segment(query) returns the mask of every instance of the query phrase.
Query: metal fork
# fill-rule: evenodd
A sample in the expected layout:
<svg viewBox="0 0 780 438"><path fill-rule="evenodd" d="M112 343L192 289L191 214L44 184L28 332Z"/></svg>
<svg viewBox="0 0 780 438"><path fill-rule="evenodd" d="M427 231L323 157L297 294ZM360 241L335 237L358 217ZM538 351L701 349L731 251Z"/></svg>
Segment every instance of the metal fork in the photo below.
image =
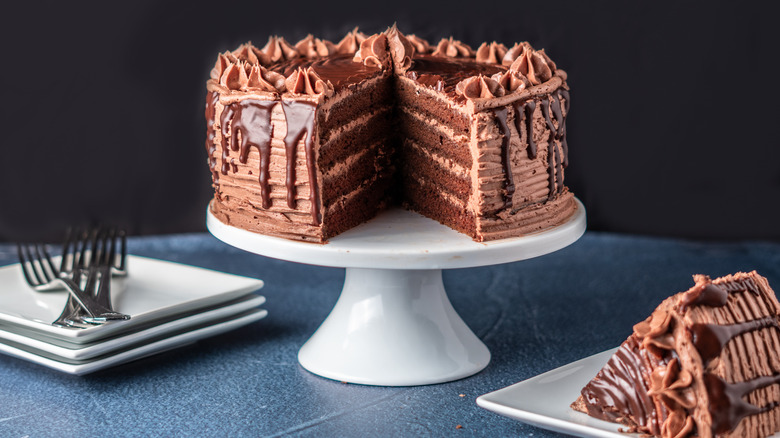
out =
<svg viewBox="0 0 780 438"><path fill-rule="evenodd" d="M25 279L32 288L38 291L49 291L53 289L52 285L58 283L64 285L78 305L87 314L80 318L86 323L100 324L110 320L122 320L129 319L129 315L115 312L98 303L91 295L95 288L100 289L101 284L110 281L110 275L100 276L99 267L93 267L88 270L87 286L82 291L80 282L83 269L77 268L72 273L72 277L62 274L55 266L45 245L37 244L22 245L18 243L17 248L22 271Z"/></svg>
<svg viewBox="0 0 780 438"><path fill-rule="evenodd" d="M85 268L91 266L110 266L112 276L127 276L126 260L127 256L126 245L126 234L124 230L113 228L94 228L90 229L68 229L62 251L62 258L59 270L63 273L69 273L78 268Z"/></svg>
<svg viewBox="0 0 780 438"><path fill-rule="evenodd" d="M105 274L115 277L123 277L127 275L127 269L126 232L113 228L101 229L96 228L91 230L68 230L63 246L62 259L59 271L65 275L69 275L77 269L84 269L92 266L105 268ZM113 310L111 301L110 284L106 281L103 287L99 288L94 298L97 302L108 309ZM72 306L77 310L77 306Z"/></svg>

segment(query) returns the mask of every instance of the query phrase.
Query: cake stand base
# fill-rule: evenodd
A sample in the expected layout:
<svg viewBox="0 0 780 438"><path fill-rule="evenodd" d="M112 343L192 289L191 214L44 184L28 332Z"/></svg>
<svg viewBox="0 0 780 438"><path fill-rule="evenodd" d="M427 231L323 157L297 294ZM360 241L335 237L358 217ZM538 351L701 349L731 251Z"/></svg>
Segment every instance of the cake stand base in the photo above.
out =
<svg viewBox="0 0 780 438"><path fill-rule="evenodd" d="M294 241L257 234L222 223L208 209L206 226L214 236L231 245L253 253L299 263L346 268L346 278L341 295L329 316L299 351L298 360L304 368L318 375L341 381L370 385L403 386L433 384L456 380L477 373L489 364L490 356L488 349L471 331L454 310L447 297L442 280L442 270L484 266L519 261L554 252L575 242L586 230L585 208L576 198L577 210L564 224L529 235L481 243L421 215L401 209L389 209L370 221L333 238L323 245Z"/></svg>
<svg viewBox="0 0 780 438"><path fill-rule="evenodd" d="M489 350L473 333L454 310L445 292L440 269L422 270L347 268L344 287L335 307L320 327L299 351L298 358L301 365L313 373L336 380L370 385L403 386L432 384L455 380L475 374L487 366L490 360Z"/></svg>

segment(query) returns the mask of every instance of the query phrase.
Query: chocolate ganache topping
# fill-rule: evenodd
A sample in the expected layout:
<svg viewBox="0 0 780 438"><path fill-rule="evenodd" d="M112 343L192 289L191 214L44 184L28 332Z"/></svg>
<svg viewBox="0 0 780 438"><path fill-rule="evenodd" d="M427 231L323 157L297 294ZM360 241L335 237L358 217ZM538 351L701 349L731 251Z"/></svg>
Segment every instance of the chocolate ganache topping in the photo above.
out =
<svg viewBox="0 0 780 438"><path fill-rule="evenodd" d="M458 40L454 40L452 36L447 39L442 39L438 44L432 55L435 56L458 57L474 57L474 50L466 44Z"/></svg>
<svg viewBox="0 0 780 438"><path fill-rule="evenodd" d="M494 42L488 44L485 42L476 50L476 61L481 62L499 64L507 52L506 46L500 43Z"/></svg>

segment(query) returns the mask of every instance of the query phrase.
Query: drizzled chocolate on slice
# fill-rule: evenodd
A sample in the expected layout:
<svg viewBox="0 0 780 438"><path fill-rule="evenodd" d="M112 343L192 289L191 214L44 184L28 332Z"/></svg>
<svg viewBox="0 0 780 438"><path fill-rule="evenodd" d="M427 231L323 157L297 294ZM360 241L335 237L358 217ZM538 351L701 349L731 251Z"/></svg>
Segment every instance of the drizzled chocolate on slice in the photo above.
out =
<svg viewBox="0 0 780 438"><path fill-rule="evenodd" d="M736 274L712 280L700 274L694 277L695 285L687 291L675 295L662 302L648 319L636 325L633 332L603 368L582 390L580 398L572 404L573 408L598 418L623 424L628 432L638 432L656 436L680 438L689 436L758 437L768 436L780 430L780 328L778 321L780 306L766 279L754 272Z"/></svg>

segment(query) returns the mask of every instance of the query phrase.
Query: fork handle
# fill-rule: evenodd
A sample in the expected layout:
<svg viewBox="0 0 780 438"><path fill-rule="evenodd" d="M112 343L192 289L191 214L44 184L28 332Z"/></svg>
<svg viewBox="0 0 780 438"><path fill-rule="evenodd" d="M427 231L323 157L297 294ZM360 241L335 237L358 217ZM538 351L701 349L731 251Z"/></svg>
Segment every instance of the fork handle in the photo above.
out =
<svg viewBox="0 0 780 438"><path fill-rule="evenodd" d="M88 314L81 319L87 322L95 322L99 323L111 320L122 320L129 319L129 315L115 312L103 306L97 302L90 296L80 289L79 285L69 278L62 278L57 279L62 282L67 288L71 297L73 297L81 308Z"/></svg>

